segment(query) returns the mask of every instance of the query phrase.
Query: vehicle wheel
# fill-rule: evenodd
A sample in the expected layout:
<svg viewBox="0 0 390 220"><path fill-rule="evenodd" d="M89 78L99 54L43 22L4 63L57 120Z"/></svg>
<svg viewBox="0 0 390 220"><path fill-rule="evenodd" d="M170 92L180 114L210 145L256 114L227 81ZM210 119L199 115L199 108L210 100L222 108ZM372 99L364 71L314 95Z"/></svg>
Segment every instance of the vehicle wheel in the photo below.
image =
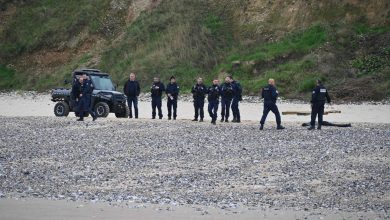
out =
<svg viewBox="0 0 390 220"><path fill-rule="evenodd" d="M96 104L94 108L94 111L97 117L107 117L110 111L110 109L107 103L103 102L100 102Z"/></svg>
<svg viewBox="0 0 390 220"><path fill-rule="evenodd" d="M115 115L118 118L128 118L129 116L129 109L127 105L125 104L119 104L116 110Z"/></svg>
<svg viewBox="0 0 390 220"><path fill-rule="evenodd" d="M59 102L55 105L54 110L54 114L58 117L67 117L69 114L70 108L68 103L63 101L62 101L60 102Z"/></svg>

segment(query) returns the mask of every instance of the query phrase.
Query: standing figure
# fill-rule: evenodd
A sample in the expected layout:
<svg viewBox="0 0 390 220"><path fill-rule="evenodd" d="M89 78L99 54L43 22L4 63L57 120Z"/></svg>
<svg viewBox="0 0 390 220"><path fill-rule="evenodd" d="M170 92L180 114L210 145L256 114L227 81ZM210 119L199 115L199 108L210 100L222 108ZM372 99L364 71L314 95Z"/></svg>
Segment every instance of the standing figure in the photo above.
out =
<svg viewBox="0 0 390 220"><path fill-rule="evenodd" d="M231 106L232 111L233 115L233 119L232 122L239 123L241 122L240 118L239 103L242 99L242 88L239 82L232 79L234 78L230 77L233 88L234 93Z"/></svg>
<svg viewBox="0 0 390 220"><path fill-rule="evenodd" d="M230 76L228 76L225 78L225 82L221 85L221 102L222 106L221 115L221 122L228 122L229 114L230 109L232 100L234 95L234 89L232 84L231 81L232 80Z"/></svg>
<svg viewBox="0 0 390 220"><path fill-rule="evenodd" d="M275 114L277 126L278 131L285 128L281 125L281 117L277 106L276 103L278 95L278 92L275 86L275 80L273 79L269 79L268 81L268 85L262 89L262 97L264 100L264 102L263 115L260 122L260 130L263 130L263 127L267 116L270 110L271 111Z"/></svg>
<svg viewBox="0 0 390 220"><path fill-rule="evenodd" d="M315 121L318 113L318 125L317 129L320 130L323 122L323 118L325 102L327 101L329 104L331 101L330 97L328 94L327 90L322 84L321 80L317 80L316 82L316 86L313 90L312 93L311 104L312 108L311 117L310 127L307 129L311 130L315 129Z"/></svg>
<svg viewBox="0 0 390 220"><path fill-rule="evenodd" d="M211 123L215 125L216 123L218 111L219 101L220 94L221 90L219 86L219 80L214 78L212 86L211 85L208 89L208 111L210 116L212 120Z"/></svg>
<svg viewBox="0 0 390 220"><path fill-rule="evenodd" d="M165 90L164 84L160 82L160 78L158 77L154 77L153 84L151 88L152 108L152 119L155 119L156 115L156 108L158 109L158 113L159 119L161 119L163 118L162 109L161 110L162 104L162 95Z"/></svg>
<svg viewBox="0 0 390 220"><path fill-rule="evenodd" d="M78 95L78 99L75 100L78 102L78 111L79 119L76 121L83 121L84 119L84 114L88 112L93 118L94 122L97 118L95 112L93 112L91 104L91 100L92 94L94 87L92 83L85 74L79 78L79 84L77 84L76 89L76 94Z"/></svg>
<svg viewBox="0 0 390 220"><path fill-rule="evenodd" d="M198 77L197 82L192 88L191 93L193 94L194 104L194 112L195 110L194 119L191 121L198 121L198 116L200 116L200 118L199 122L203 122L204 116L204 102L205 96L207 92L207 88L206 87L203 83L203 79Z"/></svg>
<svg viewBox="0 0 390 220"><path fill-rule="evenodd" d="M140 93L140 85L138 81L137 82L135 73L130 73L129 79L125 84L123 90L127 97L128 106L130 111L129 112L129 118L131 118L133 117L132 110L132 105L134 105L134 111L136 120L138 117L138 97Z"/></svg>
<svg viewBox="0 0 390 220"><path fill-rule="evenodd" d="M172 112L172 108L173 110L173 120L176 120L177 114L177 103L179 92L179 86L177 85L176 80L174 76L172 76L171 75L170 82L166 87L167 100L168 116L168 120L171 120Z"/></svg>

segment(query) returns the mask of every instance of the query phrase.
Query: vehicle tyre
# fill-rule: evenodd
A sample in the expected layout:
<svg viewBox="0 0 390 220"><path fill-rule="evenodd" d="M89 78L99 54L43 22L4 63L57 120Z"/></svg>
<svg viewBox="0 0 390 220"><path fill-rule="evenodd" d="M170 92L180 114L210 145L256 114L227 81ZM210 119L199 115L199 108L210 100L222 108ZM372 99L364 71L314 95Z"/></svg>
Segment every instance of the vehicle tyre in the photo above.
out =
<svg viewBox="0 0 390 220"><path fill-rule="evenodd" d="M54 110L54 114L58 117L67 117L69 114L70 108L68 103L64 101L60 101L62 102L59 102L55 105Z"/></svg>
<svg viewBox="0 0 390 220"><path fill-rule="evenodd" d="M125 104L119 104L117 107L115 114L116 117L119 118L128 118L129 116L129 109L127 105Z"/></svg>
<svg viewBox="0 0 390 220"><path fill-rule="evenodd" d="M110 109L107 103L103 102L98 102L94 107L94 111L97 117L107 117L110 111Z"/></svg>

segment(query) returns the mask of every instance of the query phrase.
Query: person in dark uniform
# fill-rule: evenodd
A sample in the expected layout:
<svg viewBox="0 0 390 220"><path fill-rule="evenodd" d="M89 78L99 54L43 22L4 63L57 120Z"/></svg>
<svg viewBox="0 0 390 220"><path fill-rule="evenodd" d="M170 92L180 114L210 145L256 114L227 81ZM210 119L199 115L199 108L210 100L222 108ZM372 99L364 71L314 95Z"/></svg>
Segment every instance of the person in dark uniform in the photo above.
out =
<svg viewBox="0 0 390 220"><path fill-rule="evenodd" d="M221 112L221 122L228 122L229 114L230 109L232 100L234 96L234 90L233 86L231 82L232 80L230 76L228 76L225 78L225 82L221 85L221 103L222 107Z"/></svg>
<svg viewBox="0 0 390 220"><path fill-rule="evenodd" d="M269 79L268 81L268 85L262 89L262 97L264 100L264 105L263 114L260 123L260 130L263 130L263 127L267 116L269 112L270 111L271 111L275 114L277 125L277 129L280 130L285 128L281 125L281 117L277 106L276 103L278 95L278 92L275 86L275 80L273 79Z"/></svg>
<svg viewBox="0 0 390 220"><path fill-rule="evenodd" d="M80 81L84 80L83 79L82 77L78 78L79 79L75 78L74 81L74 82L72 86L72 90L71 92L73 104L75 111L78 115L79 109L79 101L81 89L81 85Z"/></svg>
<svg viewBox="0 0 390 220"><path fill-rule="evenodd" d="M204 102L205 96L207 93L207 89L205 85L203 84L203 80L202 78L198 78L197 80L197 84L192 87L191 93L193 94L194 104L194 109L195 113L194 118L192 121L198 121L198 116L200 116L200 118L199 122L203 122L204 116Z"/></svg>
<svg viewBox="0 0 390 220"><path fill-rule="evenodd" d="M167 100L168 116L168 120L171 120L172 112L172 108L173 110L173 120L176 120L177 114L177 103L179 92L179 86L177 85L176 80L174 76L172 76L171 75L170 82L166 87Z"/></svg>
<svg viewBox="0 0 390 220"><path fill-rule="evenodd" d="M159 119L161 119L163 118L162 109L161 110L162 104L162 95L165 90L164 84L160 82L160 78L156 77L154 77L154 82L151 88L152 106L152 119L155 119L156 115L156 108L158 109L158 113Z"/></svg>
<svg viewBox="0 0 390 220"><path fill-rule="evenodd" d="M242 99L242 88L239 82L235 81L231 76L231 81L233 88L234 93L231 106L233 117L233 118L232 122L239 123L241 122L240 118L239 103Z"/></svg>
<svg viewBox="0 0 390 220"><path fill-rule="evenodd" d="M138 117L138 97L140 93L140 85L138 81L137 82L135 73L130 73L129 79L125 84L123 90L127 97L128 106L130 111L129 112L129 118L131 118L133 117L132 110L132 105L134 105L134 111L136 120Z"/></svg>
<svg viewBox="0 0 390 220"><path fill-rule="evenodd" d="M76 89L79 92L75 92L78 94L78 99L75 101L78 101L78 111L79 119L76 121L83 121L84 119L84 115L87 111L93 118L94 122L97 118L96 114L93 111L91 105L91 100L93 89L93 85L86 75L84 75L80 77L79 82Z"/></svg>
<svg viewBox="0 0 390 220"><path fill-rule="evenodd" d="M221 90L219 86L219 80L214 78L212 86L211 85L208 89L208 111L210 116L212 120L211 123L215 125L216 123L218 111L219 101Z"/></svg>
<svg viewBox="0 0 390 220"><path fill-rule="evenodd" d="M323 122L323 118L325 102L331 103L331 100L326 88L323 86L321 80L317 80L316 83L316 87L313 89L312 94L311 103L312 107L311 118L310 127L307 129L311 130L315 129L315 121L318 114L318 125L317 129L320 130Z"/></svg>

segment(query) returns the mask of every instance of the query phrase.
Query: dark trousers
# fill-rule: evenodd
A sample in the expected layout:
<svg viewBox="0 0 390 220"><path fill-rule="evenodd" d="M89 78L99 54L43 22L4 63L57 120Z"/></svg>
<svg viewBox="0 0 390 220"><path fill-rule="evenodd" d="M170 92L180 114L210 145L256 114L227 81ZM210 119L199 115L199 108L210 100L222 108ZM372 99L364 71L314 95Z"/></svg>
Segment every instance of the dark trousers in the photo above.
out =
<svg viewBox="0 0 390 220"><path fill-rule="evenodd" d="M232 111L233 117L234 118L238 120L240 120L239 102L239 99L238 98L234 98L232 101L231 107Z"/></svg>
<svg viewBox="0 0 390 220"><path fill-rule="evenodd" d="M85 112L86 113L88 113L93 117L95 117L95 114L92 107L91 102L91 97L85 96L87 97L81 97L77 103L78 107L78 114L81 120L82 118L83 120Z"/></svg>
<svg viewBox="0 0 390 220"><path fill-rule="evenodd" d="M229 117L229 113L231 105L232 100L230 99L228 99L222 98L221 103L221 108L222 106L221 113L221 117L222 119L226 119L226 121Z"/></svg>
<svg viewBox="0 0 390 220"><path fill-rule="evenodd" d="M162 118L163 116L161 106L162 108L162 101L161 97L152 97L152 117L155 118L156 114L156 107L158 110L158 114L159 118Z"/></svg>
<svg viewBox="0 0 390 220"><path fill-rule="evenodd" d="M199 115L201 120L202 119L204 118L204 98L197 98L199 99L194 99L194 109L195 113L194 118L197 120Z"/></svg>
<svg viewBox="0 0 390 220"><path fill-rule="evenodd" d="M131 119L133 117L132 110L132 105L134 105L134 108L135 118L138 118L138 97L134 96L136 97L128 97L127 99L129 110L129 115Z"/></svg>
<svg viewBox="0 0 390 220"><path fill-rule="evenodd" d="M172 101L172 99L168 97L167 105L168 113L168 118L171 118L172 114L172 108L173 110L173 118L175 119L177 116L177 100L175 97Z"/></svg>
<svg viewBox="0 0 390 220"><path fill-rule="evenodd" d="M208 112L210 116L212 119L212 121L216 121L217 119L218 110L219 102L218 100L212 100L214 101L209 101L208 106Z"/></svg>
<svg viewBox="0 0 390 220"><path fill-rule="evenodd" d="M268 114L271 111L275 114L276 120L278 126L281 125L281 118L277 105L274 103L264 103L264 105L263 114L261 119L260 124L264 124Z"/></svg>
<svg viewBox="0 0 390 220"><path fill-rule="evenodd" d="M323 122L323 118L324 110L325 103L313 103L312 106L311 118L311 122L310 123L313 128L315 125L315 121L318 114L318 125L320 128Z"/></svg>

